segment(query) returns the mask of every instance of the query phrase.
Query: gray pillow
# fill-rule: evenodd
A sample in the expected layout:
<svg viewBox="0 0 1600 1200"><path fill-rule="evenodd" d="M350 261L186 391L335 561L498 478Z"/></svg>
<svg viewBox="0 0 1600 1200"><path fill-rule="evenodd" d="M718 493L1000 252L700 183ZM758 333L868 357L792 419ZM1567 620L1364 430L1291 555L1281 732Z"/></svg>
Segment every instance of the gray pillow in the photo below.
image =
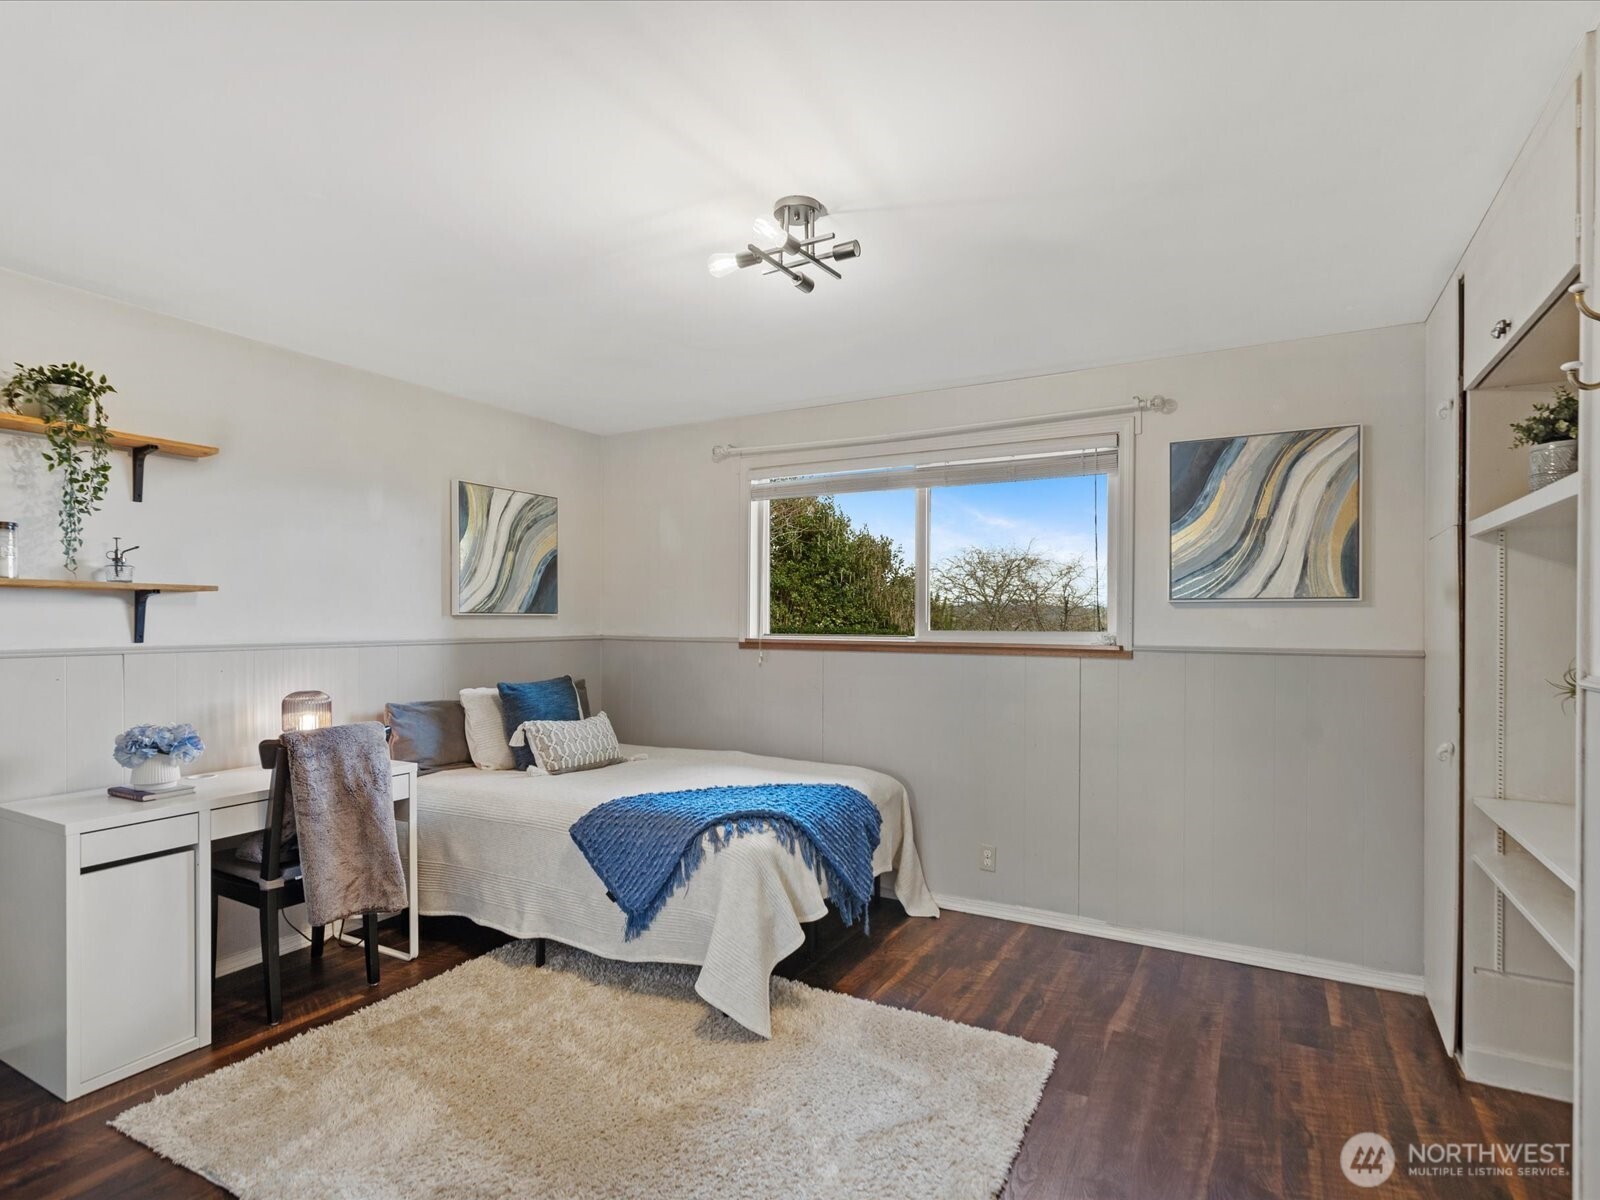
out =
<svg viewBox="0 0 1600 1200"><path fill-rule="evenodd" d="M417 762L420 775L456 767L473 765L466 738L464 709L459 700L435 700L430 701L388 704L384 722L390 726L389 747L392 760Z"/></svg>
<svg viewBox="0 0 1600 1200"><path fill-rule="evenodd" d="M579 704L580 718L587 718L592 715L587 692L586 680L580 678L573 681Z"/></svg>

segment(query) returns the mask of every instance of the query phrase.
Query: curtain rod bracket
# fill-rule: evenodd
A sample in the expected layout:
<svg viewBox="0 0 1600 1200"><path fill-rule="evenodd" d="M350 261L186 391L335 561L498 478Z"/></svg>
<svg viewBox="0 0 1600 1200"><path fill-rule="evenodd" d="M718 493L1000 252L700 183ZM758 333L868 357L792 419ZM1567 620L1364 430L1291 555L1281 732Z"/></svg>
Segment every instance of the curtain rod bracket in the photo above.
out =
<svg viewBox="0 0 1600 1200"><path fill-rule="evenodd" d="M1160 394L1156 394L1149 397L1134 396L1134 401L1139 407L1141 411L1169 414L1177 409L1177 401Z"/></svg>

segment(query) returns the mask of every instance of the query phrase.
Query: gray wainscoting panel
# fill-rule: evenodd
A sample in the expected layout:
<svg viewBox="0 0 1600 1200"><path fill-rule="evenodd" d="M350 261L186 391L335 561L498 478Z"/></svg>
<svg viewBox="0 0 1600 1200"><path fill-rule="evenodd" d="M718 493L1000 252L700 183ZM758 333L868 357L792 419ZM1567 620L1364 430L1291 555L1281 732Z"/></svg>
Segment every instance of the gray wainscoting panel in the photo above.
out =
<svg viewBox="0 0 1600 1200"><path fill-rule="evenodd" d="M605 648L603 677L607 711L622 741L646 745L735 750L813 760L823 758L821 687L824 655L775 651L766 655L764 663L756 652L739 650L733 642L679 641L641 639Z"/></svg>
<svg viewBox="0 0 1600 1200"><path fill-rule="evenodd" d="M1125 660L772 651L764 659L729 642L606 638L603 651L607 703L624 741L740 749L872 766L902 778L911 790L924 866L935 892L1412 974L1421 972L1421 659L1390 656L1142 651ZM997 847L997 871L979 870L979 845Z"/></svg>

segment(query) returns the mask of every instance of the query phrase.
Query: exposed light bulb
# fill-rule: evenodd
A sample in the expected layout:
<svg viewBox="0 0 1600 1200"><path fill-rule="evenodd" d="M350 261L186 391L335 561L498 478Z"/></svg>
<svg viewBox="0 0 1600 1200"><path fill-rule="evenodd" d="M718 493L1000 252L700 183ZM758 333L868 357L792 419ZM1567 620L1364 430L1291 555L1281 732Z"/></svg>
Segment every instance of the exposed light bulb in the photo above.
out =
<svg viewBox="0 0 1600 1200"><path fill-rule="evenodd" d="M761 216L755 220L753 229L764 246L786 245L789 239L788 231L779 225L774 218L767 216Z"/></svg>
<svg viewBox="0 0 1600 1200"><path fill-rule="evenodd" d="M707 263L707 268L710 274L715 277L723 277L731 274L739 269L739 255L732 253L715 253L709 256Z"/></svg>

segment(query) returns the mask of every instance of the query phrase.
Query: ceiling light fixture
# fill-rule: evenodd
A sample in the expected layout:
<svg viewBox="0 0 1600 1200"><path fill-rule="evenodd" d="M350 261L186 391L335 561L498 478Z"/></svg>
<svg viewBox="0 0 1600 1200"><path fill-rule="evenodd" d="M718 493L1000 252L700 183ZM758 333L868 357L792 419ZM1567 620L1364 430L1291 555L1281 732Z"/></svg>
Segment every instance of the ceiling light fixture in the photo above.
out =
<svg viewBox="0 0 1600 1200"><path fill-rule="evenodd" d="M710 274L717 277L727 276L742 268L764 263L770 268L765 274L783 274L801 293L810 293L815 285L811 277L797 268L810 265L838 279L843 278L828 262L840 262L860 257L860 241L839 242L825 249L822 244L834 240L836 234L817 235L815 222L828 214L825 206L810 196L794 195L781 198L775 203L771 217L762 216L755 221L754 230L761 243L750 243L743 252L711 254L707 264Z"/></svg>

